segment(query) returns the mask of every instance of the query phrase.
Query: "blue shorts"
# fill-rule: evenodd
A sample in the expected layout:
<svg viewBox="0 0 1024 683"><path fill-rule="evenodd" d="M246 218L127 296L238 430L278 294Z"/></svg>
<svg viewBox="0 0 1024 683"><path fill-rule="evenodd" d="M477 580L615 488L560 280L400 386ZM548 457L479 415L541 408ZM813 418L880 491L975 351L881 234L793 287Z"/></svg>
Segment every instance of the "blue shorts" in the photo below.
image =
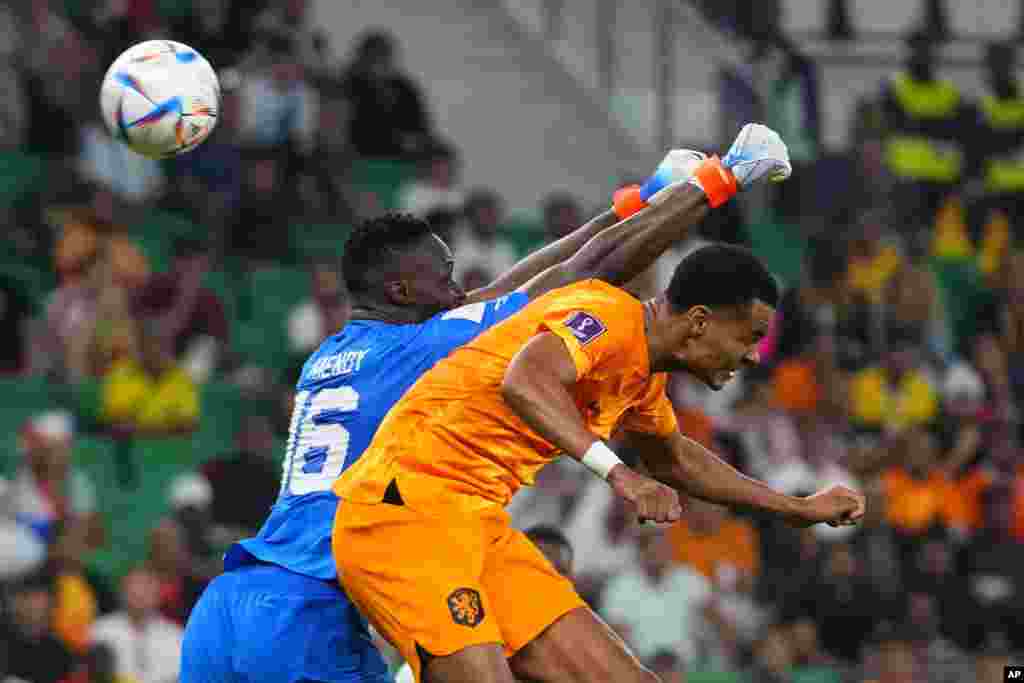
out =
<svg viewBox="0 0 1024 683"><path fill-rule="evenodd" d="M391 683L386 663L372 642L365 621L338 585L294 573L274 565L260 564L241 567L218 576L207 588L191 613L185 630L179 683Z"/></svg>

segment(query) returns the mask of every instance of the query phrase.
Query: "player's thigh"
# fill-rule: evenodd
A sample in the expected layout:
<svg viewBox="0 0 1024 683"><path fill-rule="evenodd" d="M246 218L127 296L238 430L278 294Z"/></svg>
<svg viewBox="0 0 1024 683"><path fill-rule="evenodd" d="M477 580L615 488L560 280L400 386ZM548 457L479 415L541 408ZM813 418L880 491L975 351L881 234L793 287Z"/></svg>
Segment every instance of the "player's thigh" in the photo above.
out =
<svg viewBox="0 0 1024 683"><path fill-rule="evenodd" d="M496 530L490 535L493 540L488 553L483 576L483 584L496 616L508 657L530 642L566 613L585 605L570 581L560 574L534 544L520 531L513 529L501 520L495 520L493 525Z"/></svg>
<svg viewBox="0 0 1024 683"><path fill-rule="evenodd" d="M580 607L562 616L539 635L516 652L509 661L512 670L519 679L547 683L657 683L658 677L643 667L639 661L627 648L624 642L589 607Z"/></svg>
<svg viewBox="0 0 1024 683"><path fill-rule="evenodd" d="M342 501L337 510L332 542L339 575L347 594L376 628L400 653L419 676L425 662L457 662L469 657L466 666L473 671L484 671L488 666L477 661L483 655L458 653L483 645L498 646L502 640L494 610L480 581L487 547L478 521L472 515L428 516L400 504L383 503L366 505ZM446 682L457 666L441 664L438 675ZM479 678L482 682L501 679Z"/></svg>
<svg viewBox="0 0 1024 683"><path fill-rule="evenodd" d="M420 683L516 683L507 662L502 645L498 643L489 643L469 646L447 656L429 658L420 679Z"/></svg>

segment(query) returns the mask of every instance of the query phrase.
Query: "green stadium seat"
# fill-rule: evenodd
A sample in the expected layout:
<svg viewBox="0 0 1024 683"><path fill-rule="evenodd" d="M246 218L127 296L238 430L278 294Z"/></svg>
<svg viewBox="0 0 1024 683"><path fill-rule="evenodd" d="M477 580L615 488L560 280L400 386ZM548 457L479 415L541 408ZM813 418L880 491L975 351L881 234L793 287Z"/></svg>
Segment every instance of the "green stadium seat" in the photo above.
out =
<svg viewBox="0 0 1024 683"><path fill-rule="evenodd" d="M45 379L36 377L0 379L0 391L4 395L11 397L11 400L5 401L0 409L0 448L3 454L0 458L0 472L10 473L16 467L20 457L18 446L18 433L25 420L38 413L56 408L58 404Z"/></svg>
<svg viewBox="0 0 1024 683"><path fill-rule="evenodd" d="M298 224L292 226L291 233L299 257L306 263L312 260L333 259L340 260L344 250L344 244L353 226L338 224Z"/></svg>
<svg viewBox="0 0 1024 683"><path fill-rule="evenodd" d="M45 184L46 177L44 160L38 157L18 152L5 152L0 155L0 205L9 206L24 196L37 191Z"/></svg>
<svg viewBox="0 0 1024 683"><path fill-rule="evenodd" d="M687 683L746 683L746 678L742 675L737 673L721 672L688 672L686 676Z"/></svg>
<svg viewBox="0 0 1024 683"><path fill-rule="evenodd" d="M792 673L791 683L842 683L843 678L839 672L834 669L826 667L811 667L805 668L795 669Z"/></svg>
<svg viewBox="0 0 1024 683"><path fill-rule="evenodd" d="M547 239L543 225L538 221L517 217L505 221L500 230L501 235L512 244L520 258L525 256L542 246Z"/></svg>
<svg viewBox="0 0 1024 683"><path fill-rule="evenodd" d="M351 174L352 184L358 191L371 192L377 196L381 209L390 210L399 208L398 204L401 188L415 177L415 165L408 162L397 160L371 159L364 159L354 162Z"/></svg>
<svg viewBox="0 0 1024 683"><path fill-rule="evenodd" d="M307 296L309 289L309 276L305 270L297 268L270 268L253 271L249 278L254 307L253 315L255 319L275 315L281 318L278 322L280 326L284 325L284 317L296 304Z"/></svg>
<svg viewBox="0 0 1024 683"><path fill-rule="evenodd" d="M797 226L767 220L752 222L748 227L752 250L763 259L771 272L781 279L785 286L791 286L797 282L801 275L807 242Z"/></svg>

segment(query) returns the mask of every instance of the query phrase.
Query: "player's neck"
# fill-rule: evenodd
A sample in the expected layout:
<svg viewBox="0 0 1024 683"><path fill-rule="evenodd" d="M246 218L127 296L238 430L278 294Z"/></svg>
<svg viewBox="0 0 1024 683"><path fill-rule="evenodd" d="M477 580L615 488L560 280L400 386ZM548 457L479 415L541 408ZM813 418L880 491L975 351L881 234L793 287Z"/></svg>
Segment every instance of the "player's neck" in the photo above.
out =
<svg viewBox="0 0 1024 683"><path fill-rule="evenodd" d="M370 320L394 324L412 324L422 321L417 310L385 303L367 301L353 302L350 320Z"/></svg>

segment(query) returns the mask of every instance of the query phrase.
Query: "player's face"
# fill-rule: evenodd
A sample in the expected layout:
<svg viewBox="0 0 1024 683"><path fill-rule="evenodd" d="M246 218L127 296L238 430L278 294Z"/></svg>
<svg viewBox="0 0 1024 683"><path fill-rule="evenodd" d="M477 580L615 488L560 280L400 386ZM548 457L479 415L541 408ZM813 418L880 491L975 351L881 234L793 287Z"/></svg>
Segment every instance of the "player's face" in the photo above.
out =
<svg viewBox="0 0 1024 683"><path fill-rule="evenodd" d="M755 365L760 361L756 346L768 332L775 308L756 300L750 306L701 314L693 313L689 333L675 357L677 364L676 370L689 372L716 391L723 388L728 381L734 378L741 368Z"/></svg>
<svg viewBox="0 0 1024 683"><path fill-rule="evenodd" d="M454 259L450 250L443 240L435 235L431 235L404 266L405 275L403 281L410 304L420 309L423 320L441 312L458 307L466 297L465 292L453 279Z"/></svg>

